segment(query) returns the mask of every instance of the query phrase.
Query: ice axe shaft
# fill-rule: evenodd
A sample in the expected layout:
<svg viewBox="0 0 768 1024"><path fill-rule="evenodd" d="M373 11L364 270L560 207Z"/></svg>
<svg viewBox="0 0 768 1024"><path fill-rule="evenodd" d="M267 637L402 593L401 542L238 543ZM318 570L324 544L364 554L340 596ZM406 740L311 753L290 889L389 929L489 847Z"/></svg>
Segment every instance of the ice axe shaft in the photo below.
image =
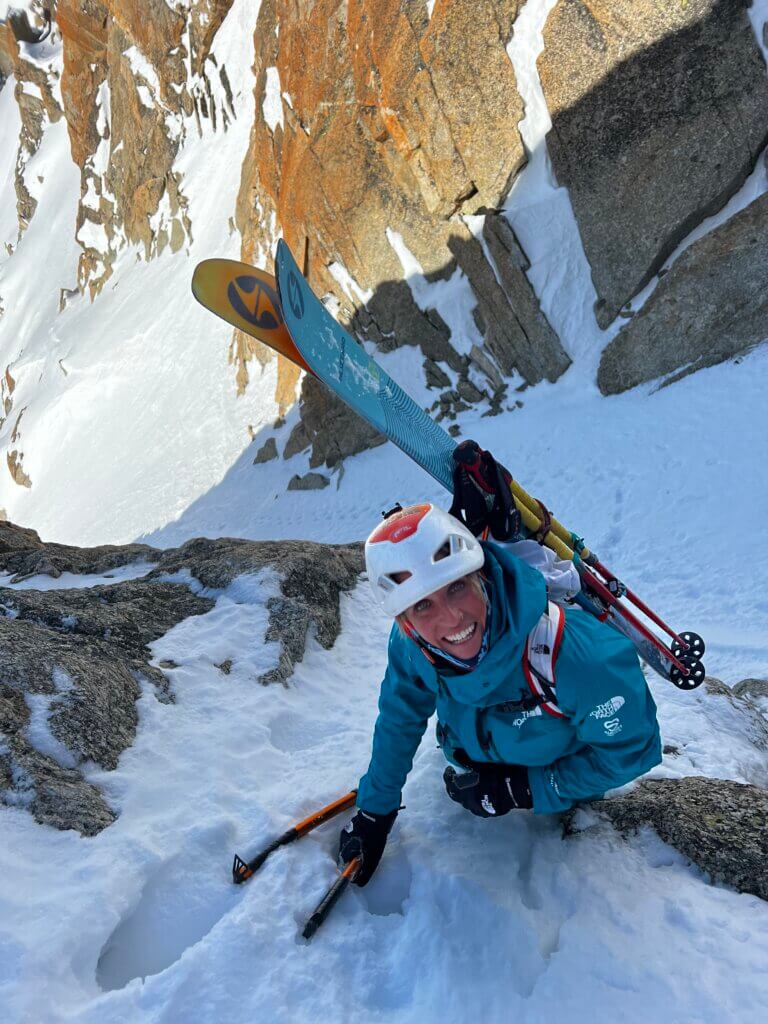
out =
<svg viewBox="0 0 768 1024"><path fill-rule="evenodd" d="M353 882L362 866L362 857L354 857L345 867L337 879L328 890L308 920L302 932L303 937L309 941L323 923L339 899L351 882Z"/></svg>
<svg viewBox="0 0 768 1024"><path fill-rule="evenodd" d="M340 798L303 819L295 825L258 852L254 857L247 861L235 854L232 872L234 884L241 884L251 877L263 864L272 852L301 838L322 824L354 806L358 790L353 790Z"/></svg>

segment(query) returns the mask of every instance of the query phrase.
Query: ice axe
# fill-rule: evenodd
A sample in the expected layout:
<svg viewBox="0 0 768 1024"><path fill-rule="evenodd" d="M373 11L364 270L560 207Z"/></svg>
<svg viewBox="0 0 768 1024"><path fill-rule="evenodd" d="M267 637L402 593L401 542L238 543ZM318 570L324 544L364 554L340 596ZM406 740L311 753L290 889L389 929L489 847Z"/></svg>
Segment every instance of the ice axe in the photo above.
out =
<svg viewBox="0 0 768 1024"><path fill-rule="evenodd" d="M241 884L251 878L273 852L305 836L316 828L354 806L358 790L352 790L340 798L303 819L259 851L248 862L236 854L232 869L234 884ZM325 894L308 920L302 932L303 938L310 939L322 924L342 894L357 875L362 865L362 858L356 857L347 864L336 880Z"/></svg>

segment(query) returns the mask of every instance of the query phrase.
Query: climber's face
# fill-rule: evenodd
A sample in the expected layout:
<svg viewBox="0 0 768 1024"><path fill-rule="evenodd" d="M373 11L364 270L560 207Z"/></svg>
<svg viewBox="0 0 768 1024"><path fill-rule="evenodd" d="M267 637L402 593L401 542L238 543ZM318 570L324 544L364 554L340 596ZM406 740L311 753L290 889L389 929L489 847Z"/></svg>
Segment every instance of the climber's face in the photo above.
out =
<svg viewBox="0 0 768 1024"><path fill-rule="evenodd" d="M479 578L473 573L449 584L417 602L406 611L405 617L423 639L444 651L462 659L471 659L479 652L487 619L487 603Z"/></svg>

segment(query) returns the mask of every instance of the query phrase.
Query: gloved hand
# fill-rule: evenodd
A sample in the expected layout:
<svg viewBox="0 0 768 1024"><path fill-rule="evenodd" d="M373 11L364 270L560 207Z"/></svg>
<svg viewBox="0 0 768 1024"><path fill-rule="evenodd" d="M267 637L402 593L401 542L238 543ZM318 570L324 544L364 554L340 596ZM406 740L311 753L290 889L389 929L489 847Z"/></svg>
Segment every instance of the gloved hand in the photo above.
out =
<svg viewBox="0 0 768 1024"><path fill-rule="evenodd" d="M453 475L453 502L449 511L466 525L474 535L479 536L488 526L493 537L500 542L523 539L521 515L514 502L511 491L512 476L506 468L497 462L489 452L483 451L473 440L465 440L458 445L452 454L455 465Z"/></svg>
<svg viewBox="0 0 768 1024"><path fill-rule="evenodd" d="M357 856L362 856L362 867L354 881L356 885L365 886L378 866L386 844L388 836L398 812L397 809L387 814L374 814L361 810L355 815L340 833L339 850L338 858L345 865Z"/></svg>
<svg viewBox="0 0 768 1024"><path fill-rule="evenodd" d="M448 795L455 801L477 816L490 817L503 815L514 809L530 809L533 805L532 796L528 780L528 770L525 766L508 765L475 764L470 772L458 773L451 765L445 769L444 780Z"/></svg>

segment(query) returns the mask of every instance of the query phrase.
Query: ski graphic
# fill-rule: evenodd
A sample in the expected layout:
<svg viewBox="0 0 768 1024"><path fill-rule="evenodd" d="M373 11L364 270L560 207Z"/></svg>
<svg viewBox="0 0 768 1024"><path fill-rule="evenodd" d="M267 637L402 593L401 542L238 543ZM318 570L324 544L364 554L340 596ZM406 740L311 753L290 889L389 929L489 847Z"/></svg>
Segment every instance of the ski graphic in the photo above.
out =
<svg viewBox="0 0 768 1024"><path fill-rule="evenodd" d="M225 259L208 259L198 264L193 274L192 289L194 297L209 310L235 327L263 342L308 372L312 372L296 347L285 325L274 277L264 271L236 261Z"/></svg>

